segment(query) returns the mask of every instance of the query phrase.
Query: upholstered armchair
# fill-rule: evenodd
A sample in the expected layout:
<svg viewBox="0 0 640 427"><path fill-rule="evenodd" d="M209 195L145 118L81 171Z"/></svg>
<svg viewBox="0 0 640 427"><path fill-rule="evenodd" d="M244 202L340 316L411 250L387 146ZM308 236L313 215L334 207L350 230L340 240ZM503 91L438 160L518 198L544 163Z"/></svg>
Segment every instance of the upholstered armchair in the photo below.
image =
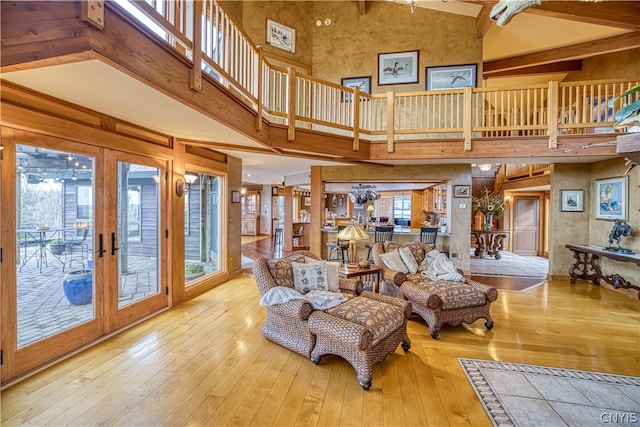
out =
<svg viewBox="0 0 640 427"><path fill-rule="evenodd" d="M402 271L387 267L383 261L384 254L403 248L409 249L413 258L418 266L422 266L425 258L433 249L430 245L419 242L402 243L392 242L379 242L372 247L372 254L375 264L383 268L382 276L381 293L405 299L411 303L414 312L421 316L429 327L430 333L433 338L438 338L442 325L457 326L463 323L470 324L481 318L486 320L485 325L488 330L492 329L494 324L490 314L490 304L497 299L498 293L496 289L463 276L461 271L457 269L458 280L433 280L418 271L414 273Z"/></svg>
<svg viewBox="0 0 640 427"><path fill-rule="evenodd" d="M309 300L297 299L266 306L267 318L262 327L262 333L268 339L311 359L317 365L324 354L332 354L340 356L349 362L355 370L361 387L366 390L371 386L373 365L381 362L401 344L405 351L409 351L410 343L406 329L408 319L412 312L410 303L404 300L361 290L364 284L358 279L348 279L340 278L338 283L342 296L346 295L345 301L334 307L323 310L315 310ZM294 288L294 277L292 263L320 260L308 251L297 251L281 259L270 259L259 258L254 262L253 271L256 283L262 295L273 292L276 287ZM278 289L277 292L283 292L287 289Z"/></svg>
<svg viewBox="0 0 640 427"><path fill-rule="evenodd" d="M315 343L315 337L309 332L308 319L314 310L310 302L303 300L292 300L284 303L267 307L267 318L262 327L262 333L266 338L300 354L309 358ZM253 265L253 274L260 293L264 295L267 291L277 286L282 286L293 288L293 275L291 263L307 257L319 260L313 253L303 250L294 252L289 255L279 259L258 258ZM363 287L362 281L355 279L345 279L341 278L339 284L341 291L346 294L355 296L361 294Z"/></svg>

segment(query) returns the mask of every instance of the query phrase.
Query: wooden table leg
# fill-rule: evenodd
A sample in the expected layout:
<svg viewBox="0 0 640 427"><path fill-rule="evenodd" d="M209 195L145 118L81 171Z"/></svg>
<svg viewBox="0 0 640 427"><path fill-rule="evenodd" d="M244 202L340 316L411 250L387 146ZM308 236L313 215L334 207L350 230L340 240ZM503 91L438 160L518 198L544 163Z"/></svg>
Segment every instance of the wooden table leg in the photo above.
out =
<svg viewBox="0 0 640 427"><path fill-rule="evenodd" d="M572 250L574 260L569 270L571 284L575 284L577 278L590 281L595 285L599 285L599 280L603 276L597 261L600 258L595 254L591 254Z"/></svg>

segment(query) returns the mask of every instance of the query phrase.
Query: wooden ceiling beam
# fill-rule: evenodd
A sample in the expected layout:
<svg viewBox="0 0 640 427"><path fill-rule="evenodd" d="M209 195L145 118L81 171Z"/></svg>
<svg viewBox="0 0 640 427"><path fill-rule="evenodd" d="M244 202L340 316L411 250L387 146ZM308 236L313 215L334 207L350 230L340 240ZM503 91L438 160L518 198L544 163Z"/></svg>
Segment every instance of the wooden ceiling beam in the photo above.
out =
<svg viewBox="0 0 640 427"><path fill-rule="evenodd" d="M523 76L541 74L547 74L566 73L574 71L580 71L582 68L582 60L573 60L569 61L564 61L529 67L525 67L514 70L500 71L488 73L483 73L483 78L487 79L490 78L506 77Z"/></svg>
<svg viewBox="0 0 640 427"><path fill-rule="evenodd" d="M539 5L526 10L527 13L558 18L586 23L626 29L636 31L640 31L640 2L627 0L628 1L601 1L597 2L573 1L544 1Z"/></svg>
<svg viewBox="0 0 640 427"><path fill-rule="evenodd" d="M490 16L491 7L487 6L483 6L476 19L476 34L479 39L483 38L486 33L489 29L493 23Z"/></svg>
<svg viewBox="0 0 640 427"><path fill-rule="evenodd" d="M366 0L358 0L358 12L360 16L362 16L366 15Z"/></svg>
<svg viewBox="0 0 640 427"><path fill-rule="evenodd" d="M526 68L548 64L561 61L567 61L587 58L588 57L632 49L640 48L640 33L635 32L606 38L548 50L497 60L484 62L483 65L483 76L488 77L495 73Z"/></svg>

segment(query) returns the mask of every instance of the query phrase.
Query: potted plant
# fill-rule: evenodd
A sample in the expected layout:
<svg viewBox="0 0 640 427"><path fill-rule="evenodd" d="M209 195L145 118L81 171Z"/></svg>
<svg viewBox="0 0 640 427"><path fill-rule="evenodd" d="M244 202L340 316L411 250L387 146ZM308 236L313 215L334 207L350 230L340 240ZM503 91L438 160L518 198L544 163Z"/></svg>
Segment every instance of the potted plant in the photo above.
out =
<svg viewBox="0 0 640 427"><path fill-rule="evenodd" d="M203 265L199 263L190 263L185 266L185 277L186 281L190 281L202 276L206 273Z"/></svg>
<svg viewBox="0 0 640 427"><path fill-rule="evenodd" d="M60 255L64 253L65 251L66 246L63 240L61 239L53 239L49 244L49 249L52 254L56 255Z"/></svg>

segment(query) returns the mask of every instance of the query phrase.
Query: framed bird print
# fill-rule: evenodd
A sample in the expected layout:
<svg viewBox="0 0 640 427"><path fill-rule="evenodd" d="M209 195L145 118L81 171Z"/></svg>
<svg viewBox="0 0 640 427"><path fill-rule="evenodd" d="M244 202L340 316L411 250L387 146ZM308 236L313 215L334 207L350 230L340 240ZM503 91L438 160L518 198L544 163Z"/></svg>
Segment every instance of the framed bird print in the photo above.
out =
<svg viewBox="0 0 640 427"><path fill-rule="evenodd" d="M426 69L426 91L437 90L444 90L461 88L467 86L476 87L477 81L477 64L467 64L463 65L428 67Z"/></svg>
<svg viewBox="0 0 640 427"><path fill-rule="evenodd" d="M418 70L419 50L412 51L378 54L378 85L404 84L411 83L418 83Z"/></svg>

